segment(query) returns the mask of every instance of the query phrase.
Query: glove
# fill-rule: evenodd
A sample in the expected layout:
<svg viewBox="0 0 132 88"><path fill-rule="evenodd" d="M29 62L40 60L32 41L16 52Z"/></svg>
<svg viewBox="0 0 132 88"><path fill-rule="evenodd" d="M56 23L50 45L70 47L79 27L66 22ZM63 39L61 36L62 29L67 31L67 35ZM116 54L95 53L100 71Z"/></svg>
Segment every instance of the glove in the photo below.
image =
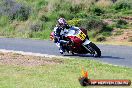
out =
<svg viewBox="0 0 132 88"><path fill-rule="evenodd" d="M59 37L55 36L57 37L54 37L54 43L60 42L59 41Z"/></svg>

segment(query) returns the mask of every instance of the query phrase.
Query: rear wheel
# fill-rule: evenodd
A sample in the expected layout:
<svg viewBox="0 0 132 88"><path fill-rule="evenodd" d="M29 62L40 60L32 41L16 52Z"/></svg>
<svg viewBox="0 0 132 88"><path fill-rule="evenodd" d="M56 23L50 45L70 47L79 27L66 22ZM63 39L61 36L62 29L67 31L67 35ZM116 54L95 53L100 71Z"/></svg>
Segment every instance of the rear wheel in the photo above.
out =
<svg viewBox="0 0 132 88"><path fill-rule="evenodd" d="M96 57L100 57L101 55L101 51L100 50L94 43L90 42L87 46L88 50L89 48L90 53Z"/></svg>

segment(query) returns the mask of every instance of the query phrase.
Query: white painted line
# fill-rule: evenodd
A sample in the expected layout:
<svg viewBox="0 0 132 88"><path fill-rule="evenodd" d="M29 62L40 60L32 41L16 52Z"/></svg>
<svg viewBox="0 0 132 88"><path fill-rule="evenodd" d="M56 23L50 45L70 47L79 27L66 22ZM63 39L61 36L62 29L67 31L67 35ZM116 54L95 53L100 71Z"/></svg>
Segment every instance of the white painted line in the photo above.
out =
<svg viewBox="0 0 132 88"><path fill-rule="evenodd" d="M67 57L60 56L52 55L44 54L38 53L26 52L22 51L8 50L4 49L0 49L0 52L7 53L15 53L23 55L27 55L36 56L42 57L53 58L69 58Z"/></svg>

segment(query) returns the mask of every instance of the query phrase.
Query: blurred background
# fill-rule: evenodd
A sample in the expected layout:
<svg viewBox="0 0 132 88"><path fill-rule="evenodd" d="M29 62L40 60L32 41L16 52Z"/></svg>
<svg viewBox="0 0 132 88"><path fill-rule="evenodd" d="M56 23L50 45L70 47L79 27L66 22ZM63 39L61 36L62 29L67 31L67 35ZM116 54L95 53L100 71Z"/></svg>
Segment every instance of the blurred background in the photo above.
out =
<svg viewBox="0 0 132 88"><path fill-rule="evenodd" d="M100 42L105 41L117 41L128 42L132 42L132 0L0 0L0 36L3 37L11 37L26 38L45 39L49 39L50 32L52 31L56 24L57 20L61 14L62 15L65 16L64 17L70 25L86 28L91 39L94 41Z"/></svg>

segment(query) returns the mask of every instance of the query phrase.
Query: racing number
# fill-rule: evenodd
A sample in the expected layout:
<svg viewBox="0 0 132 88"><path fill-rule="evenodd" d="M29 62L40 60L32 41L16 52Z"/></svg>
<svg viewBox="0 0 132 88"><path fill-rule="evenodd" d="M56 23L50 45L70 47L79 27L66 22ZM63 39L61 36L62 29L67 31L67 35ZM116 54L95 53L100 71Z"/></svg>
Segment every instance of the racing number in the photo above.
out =
<svg viewBox="0 0 132 88"><path fill-rule="evenodd" d="M77 36L82 40L84 40L86 36L83 32L79 32L81 33Z"/></svg>

